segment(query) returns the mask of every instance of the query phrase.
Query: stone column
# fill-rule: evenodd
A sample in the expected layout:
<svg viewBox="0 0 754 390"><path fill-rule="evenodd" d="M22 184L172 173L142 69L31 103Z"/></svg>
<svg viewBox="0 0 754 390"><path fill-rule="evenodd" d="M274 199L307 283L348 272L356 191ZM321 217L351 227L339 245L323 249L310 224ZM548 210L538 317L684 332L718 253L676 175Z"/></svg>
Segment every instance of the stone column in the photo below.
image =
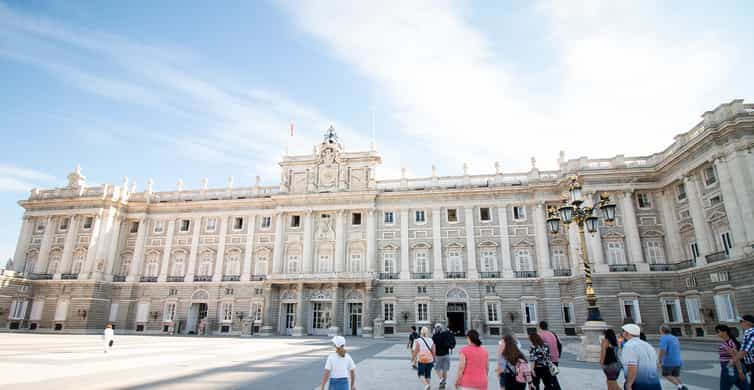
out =
<svg viewBox="0 0 754 390"><path fill-rule="evenodd" d="M147 227L149 220L145 217L139 218L139 223L132 261L131 268L127 277L127 282L135 282L139 281L141 265L143 258Z"/></svg>
<svg viewBox="0 0 754 390"><path fill-rule="evenodd" d="M260 331L260 336L270 336L273 334L272 309L272 285L264 285L264 298L263 325Z"/></svg>
<svg viewBox="0 0 754 390"><path fill-rule="evenodd" d="M202 225L201 227L202 217L195 217L192 222L193 227L192 236L191 247L186 271L184 281L187 282L193 282L196 268L196 262L198 254L198 247Z"/></svg>
<svg viewBox="0 0 754 390"><path fill-rule="evenodd" d="M33 230L33 221L31 217L25 215L22 219L22 223L13 260L14 268L16 272L23 272L25 265L26 253Z"/></svg>
<svg viewBox="0 0 754 390"><path fill-rule="evenodd" d="M162 258L161 265L158 277L158 282L166 282L168 274L170 265L170 260L175 231L176 218L174 218L168 221L167 232L167 237L165 245L163 247L164 249Z"/></svg>
<svg viewBox="0 0 754 390"><path fill-rule="evenodd" d="M336 214L335 241L335 253L334 270L336 273L340 273L344 272L345 266L345 245L347 241L345 225L345 216L346 212L343 210L338 210Z"/></svg>
<svg viewBox="0 0 754 390"><path fill-rule="evenodd" d="M545 277L549 277L553 276L553 272L550 260L549 245L544 208L544 204L540 203L535 206L534 219L533 221L535 230L536 255L538 260L539 276Z"/></svg>
<svg viewBox="0 0 754 390"><path fill-rule="evenodd" d="M297 294L296 317L295 325L292 331L292 336L305 336L304 319L304 286L302 282L297 285Z"/></svg>
<svg viewBox="0 0 754 390"><path fill-rule="evenodd" d="M223 271L225 246L226 242L226 237L228 226L228 216L222 216L220 219L220 229L217 248L217 254L214 267L214 271L212 281L217 282L222 281Z"/></svg>
<svg viewBox="0 0 754 390"><path fill-rule="evenodd" d="M474 211L473 207L465 207L464 210L465 216L464 220L465 224L465 230L467 251L468 271L466 275L468 279L478 279L479 275L477 270L476 243L474 229Z"/></svg>
<svg viewBox="0 0 754 390"><path fill-rule="evenodd" d="M275 245L273 249L272 268L272 274L280 274L282 271L282 258L284 250L284 213L278 211L275 216Z"/></svg>
<svg viewBox="0 0 754 390"><path fill-rule="evenodd" d="M70 217L68 231L65 238L63 251L61 259L61 264L58 270L59 274L54 275L54 279L61 279L62 273L66 273L70 272L73 251L76 244L75 240L77 235L79 220L78 215L73 215Z"/></svg>
<svg viewBox="0 0 754 390"><path fill-rule="evenodd" d="M45 229L40 247L40 251L35 268L35 273L46 273L50 249L51 247L53 234L56 227L54 226L55 220L52 216L48 216L46 222Z"/></svg>
<svg viewBox="0 0 754 390"><path fill-rule="evenodd" d="M303 222L303 233L304 237L302 259L302 270L304 274L310 274L314 271L313 246L313 215L312 210L306 210Z"/></svg>
<svg viewBox="0 0 754 390"><path fill-rule="evenodd" d="M732 153L727 158L728 163L732 172L741 172L741 174L731 174L735 190L737 191L739 204L742 214L742 218L745 223L745 229L747 236L748 245L754 244L754 192L750 190L754 187L754 153L750 150L740 150Z"/></svg>
<svg viewBox="0 0 754 390"><path fill-rule="evenodd" d="M113 234L116 229L117 220L116 218L117 210L111 207L105 210L98 235L98 242L96 248L96 253L90 271L90 278L98 280L102 280L105 271L108 252L110 251L110 245L113 241Z"/></svg>
<svg viewBox="0 0 754 390"><path fill-rule="evenodd" d="M376 268L375 260L376 246L377 242L376 237L375 208L371 208L367 210L367 219L366 224L367 232L366 265L366 271L370 273L374 272Z"/></svg>
<svg viewBox="0 0 754 390"><path fill-rule="evenodd" d="M679 227L674 208L674 201L675 197L673 185L669 189L665 190L663 195L659 197L658 201L661 214L663 228L665 236L664 241L668 258L668 263L677 263L686 260L682 248L682 240L680 234Z"/></svg>
<svg viewBox="0 0 754 390"><path fill-rule="evenodd" d="M734 184L726 161L721 158L716 158L715 164L719 178L719 183L726 213L729 223L729 228L731 232L733 245L731 257L737 257L743 254L749 235L746 230L746 223L743 218L742 212Z"/></svg>
<svg viewBox="0 0 754 390"><path fill-rule="evenodd" d="M626 191L622 193L621 203L623 214L623 224L628 256L630 264L635 264L638 271L648 271L649 268L644 259L635 211L632 191Z"/></svg>
<svg viewBox="0 0 754 390"><path fill-rule="evenodd" d="M499 225L500 233L500 244L502 264L502 276L505 278L513 278L513 272L511 254L511 248L508 227L508 221L507 206L500 206L497 208L500 227Z"/></svg>
<svg viewBox="0 0 754 390"><path fill-rule="evenodd" d="M702 265L706 264L706 256L713 251L713 247L710 241L711 233L704 214L704 205L699 190L698 184L695 178L688 175L685 179L687 195L688 197L689 210L694 228L694 231L700 255L697 259L697 265Z"/></svg>
<svg viewBox="0 0 754 390"><path fill-rule="evenodd" d="M332 288L332 298L331 311L332 309L331 318L331 325L328 331L328 336L333 336L337 335L340 331L338 316L339 312L338 307L338 294L339 290L337 284L334 284Z"/></svg>
<svg viewBox="0 0 754 390"><path fill-rule="evenodd" d="M400 209L400 235L401 245L400 252L401 250L400 261L400 279L410 279L410 270L409 247L408 231L409 223L409 209Z"/></svg>
<svg viewBox="0 0 754 390"><path fill-rule="evenodd" d="M105 212L101 210L99 214L95 215L90 238L87 250L87 254L84 266L78 277L79 280L88 279L95 268L96 257L100 243L100 236L104 223L102 213Z"/></svg>
<svg viewBox="0 0 754 390"><path fill-rule="evenodd" d="M373 287L368 283L366 287L365 285L364 295L362 315L362 337L371 337L373 328L371 322L371 295L373 292Z"/></svg>
<svg viewBox="0 0 754 390"><path fill-rule="evenodd" d="M593 271L600 272L609 272L609 268L605 262L603 249L600 230L599 227L594 233L590 233L585 229L585 239L587 248L587 252ZM572 246L580 252L580 240L578 236L578 228L574 225L575 237L575 241L569 241L569 246ZM594 207L594 193L587 193L585 197L585 206ZM596 210L594 215L601 218L601 210ZM582 262L580 258L577 262Z"/></svg>
<svg viewBox="0 0 754 390"><path fill-rule="evenodd" d="M105 280L112 280L113 269L118 255L120 239L120 232L128 227L125 226L125 218L121 217L117 217L114 222L110 236L110 241L108 245L108 249L104 271Z"/></svg>
<svg viewBox="0 0 754 390"><path fill-rule="evenodd" d="M256 222L257 220L256 215L249 215L249 220L245 246L244 251L244 255L242 272L241 279L242 281L246 281L250 280L252 272L251 268L252 264L254 244L254 238L256 227Z"/></svg>
<svg viewBox="0 0 754 390"><path fill-rule="evenodd" d="M442 217L441 208L435 206L432 210L432 222L433 254L433 279L438 280L444 279L442 252L441 220Z"/></svg>

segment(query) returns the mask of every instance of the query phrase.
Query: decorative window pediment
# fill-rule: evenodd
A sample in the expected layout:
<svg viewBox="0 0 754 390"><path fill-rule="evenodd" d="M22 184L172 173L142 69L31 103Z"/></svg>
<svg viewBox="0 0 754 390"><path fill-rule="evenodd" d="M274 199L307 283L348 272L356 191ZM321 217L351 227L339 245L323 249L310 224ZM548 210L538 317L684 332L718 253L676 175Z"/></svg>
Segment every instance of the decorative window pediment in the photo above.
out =
<svg viewBox="0 0 754 390"><path fill-rule="evenodd" d="M209 299L209 295L207 291L205 290L197 290L192 293L191 300L207 300Z"/></svg>
<svg viewBox="0 0 754 390"><path fill-rule="evenodd" d="M727 216L724 212L718 209L709 214L706 218L707 222L713 222L722 219L726 218Z"/></svg>
<svg viewBox="0 0 754 390"><path fill-rule="evenodd" d="M625 237L623 233L614 230L610 230L608 231L602 235L602 238L605 239L621 240Z"/></svg>
<svg viewBox="0 0 754 390"><path fill-rule="evenodd" d="M392 244L388 244L382 247L383 252L384 251L395 251L399 250L399 246Z"/></svg>
<svg viewBox="0 0 754 390"><path fill-rule="evenodd" d="M317 289L319 290L313 290L310 296L310 300L315 301L330 300L331 298L331 293L327 290L321 290Z"/></svg>
<svg viewBox="0 0 754 390"><path fill-rule="evenodd" d="M662 231L651 229L653 230L646 230L644 231L639 235L643 238L660 238L664 236L664 234Z"/></svg>
<svg viewBox="0 0 754 390"><path fill-rule="evenodd" d="M359 301L363 300L363 295L360 290L351 289L346 293L345 298L346 300Z"/></svg>
<svg viewBox="0 0 754 390"><path fill-rule="evenodd" d="M446 244L446 248L451 249L460 249L464 248L464 244L458 241L450 241Z"/></svg>
<svg viewBox="0 0 754 390"><path fill-rule="evenodd" d="M468 294L463 290L459 288L451 288L447 293L445 298L449 301L467 300L468 298Z"/></svg>
<svg viewBox="0 0 754 390"><path fill-rule="evenodd" d="M485 247L497 247L498 245L496 242L488 240L483 240L485 241L481 241L478 245L478 247L482 248Z"/></svg>
<svg viewBox="0 0 754 390"><path fill-rule="evenodd" d="M512 244L512 247L535 247L534 242L527 238L524 238Z"/></svg>
<svg viewBox="0 0 754 390"><path fill-rule="evenodd" d="M420 241L419 242L415 242L411 244L410 248L413 249L430 249L432 245L426 242Z"/></svg>
<svg viewBox="0 0 754 390"><path fill-rule="evenodd" d="M685 232L689 232L693 230L693 224L689 223L682 223L679 227L679 231L685 233Z"/></svg>
<svg viewBox="0 0 754 390"><path fill-rule="evenodd" d="M297 298L296 290L286 289L281 292L280 299L283 300L296 300Z"/></svg>

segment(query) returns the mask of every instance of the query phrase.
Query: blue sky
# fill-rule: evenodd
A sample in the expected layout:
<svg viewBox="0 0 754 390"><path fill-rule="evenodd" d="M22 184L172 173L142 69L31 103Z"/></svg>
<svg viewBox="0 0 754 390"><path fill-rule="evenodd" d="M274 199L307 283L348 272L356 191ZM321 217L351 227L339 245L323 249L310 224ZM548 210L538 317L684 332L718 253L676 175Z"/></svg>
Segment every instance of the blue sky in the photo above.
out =
<svg viewBox="0 0 754 390"><path fill-rule="evenodd" d="M650 154L670 145L674 135L692 128L703 112L735 98L750 100L753 87L754 2L744 0L717 3L714 7L705 2L503 1L388 1L372 3L345 1L197 2L178 1L85 3L50 1L0 2L0 220L0 262L13 255L22 211L15 202L28 196L29 188L63 186L67 175L79 162L90 183L118 183L127 175L142 190L148 178L154 178L156 190L173 189L180 177L187 188L198 187L202 177L209 177L210 186L222 186L230 175L238 186L251 185L258 174L265 184L277 184L277 162L288 144L292 152L308 153L329 124L334 124L349 151L369 147L373 113L377 147L385 161L378 178L397 177L402 166L412 175L429 175L433 162L441 175L461 174L463 162L469 162L472 172L492 172L494 161L500 161L504 171L527 171L534 156L540 169L555 169L558 151L565 150L567 158ZM291 141L287 135L291 120L297 133Z"/></svg>

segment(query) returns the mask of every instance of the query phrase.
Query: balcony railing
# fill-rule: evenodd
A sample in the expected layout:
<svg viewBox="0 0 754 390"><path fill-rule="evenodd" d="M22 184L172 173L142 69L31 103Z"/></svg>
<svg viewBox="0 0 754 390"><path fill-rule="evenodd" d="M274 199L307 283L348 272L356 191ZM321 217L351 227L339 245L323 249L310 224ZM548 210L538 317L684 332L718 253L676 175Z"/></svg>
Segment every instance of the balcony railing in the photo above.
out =
<svg viewBox="0 0 754 390"><path fill-rule="evenodd" d="M609 272L636 272L636 264L616 264L614 265L609 265Z"/></svg>
<svg viewBox="0 0 754 390"><path fill-rule="evenodd" d="M157 277L155 276L144 276L140 277L140 282L147 282L152 283L157 282Z"/></svg>
<svg viewBox="0 0 754 390"><path fill-rule="evenodd" d="M432 275L432 273L428 273L424 272L426 273L412 273L412 279L431 279Z"/></svg>
<svg viewBox="0 0 754 390"><path fill-rule="evenodd" d="M194 277L194 281L197 282L208 282L212 280L212 276L210 275L195 275Z"/></svg>
<svg viewBox="0 0 754 390"><path fill-rule="evenodd" d="M537 271L514 271L514 277L517 278L533 278L537 277Z"/></svg>
<svg viewBox="0 0 754 390"><path fill-rule="evenodd" d="M676 270L681 270L695 267L696 265L696 260L694 259L690 259L675 264L673 265Z"/></svg>
<svg viewBox="0 0 754 390"><path fill-rule="evenodd" d="M78 278L78 273L63 273L65 274L61 274L61 279L64 280L74 280Z"/></svg>
<svg viewBox="0 0 754 390"><path fill-rule="evenodd" d="M225 275L222 277L222 281L240 281L240 275Z"/></svg>
<svg viewBox="0 0 754 390"><path fill-rule="evenodd" d="M489 279L500 278L500 272L480 272L480 278L485 279Z"/></svg>
<svg viewBox="0 0 754 390"><path fill-rule="evenodd" d="M649 264L650 271L662 271L662 272L675 270L675 268L673 264Z"/></svg>
<svg viewBox="0 0 754 390"><path fill-rule="evenodd" d="M126 276L124 275L114 275L113 278L113 282L125 282L126 280Z"/></svg>
<svg viewBox="0 0 754 390"><path fill-rule="evenodd" d="M250 281L262 281L266 279L266 275L251 275L250 277Z"/></svg>
<svg viewBox="0 0 754 390"><path fill-rule="evenodd" d="M184 282L185 280L185 276L168 276L167 278L167 282Z"/></svg>
<svg viewBox="0 0 754 390"><path fill-rule="evenodd" d="M724 260L728 258L728 254L724 251L721 251L717 252L711 253L705 256L706 260L708 263L712 263Z"/></svg>
<svg viewBox="0 0 754 390"><path fill-rule="evenodd" d="M462 279L466 278L466 273L464 272L446 272L445 276L447 280L448 279Z"/></svg>
<svg viewBox="0 0 754 390"><path fill-rule="evenodd" d="M568 277L572 276L572 270L570 269L554 269L553 272L554 276L559 277Z"/></svg>
<svg viewBox="0 0 754 390"><path fill-rule="evenodd" d="M33 274L29 274L29 278L35 280L49 280L53 278L53 275L51 274L35 273L31 273Z"/></svg>
<svg viewBox="0 0 754 390"><path fill-rule="evenodd" d="M399 278L399 274L397 273L390 273L384 272L378 274L378 278L381 280L388 280L397 279Z"/></svg>

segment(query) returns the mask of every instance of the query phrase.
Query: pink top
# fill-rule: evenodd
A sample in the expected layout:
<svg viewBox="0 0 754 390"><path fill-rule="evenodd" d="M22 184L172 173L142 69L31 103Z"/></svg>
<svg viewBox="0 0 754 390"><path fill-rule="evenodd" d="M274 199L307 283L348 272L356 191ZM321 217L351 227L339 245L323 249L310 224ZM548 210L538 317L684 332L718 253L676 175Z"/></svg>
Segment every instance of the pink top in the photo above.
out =
<svg viewBox="0 0 754 390"><path fill-rule="evenodd" d="M542 330L538 332L538 333L546 345L548 346L551 359L552 363L558 363L560 355L557 346L557 337L551 332Z"/></svg>
<svg viewBox="0 0 754 390"><path fill-rule="evenodd" d="M467 345L458 352L463 355L466 361L464 370L460 382L461 387L486 390L488 383L487 373L488 365L488 353L482 346Z"/></svg>

